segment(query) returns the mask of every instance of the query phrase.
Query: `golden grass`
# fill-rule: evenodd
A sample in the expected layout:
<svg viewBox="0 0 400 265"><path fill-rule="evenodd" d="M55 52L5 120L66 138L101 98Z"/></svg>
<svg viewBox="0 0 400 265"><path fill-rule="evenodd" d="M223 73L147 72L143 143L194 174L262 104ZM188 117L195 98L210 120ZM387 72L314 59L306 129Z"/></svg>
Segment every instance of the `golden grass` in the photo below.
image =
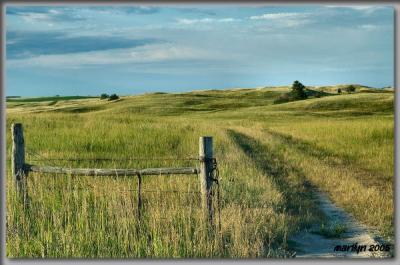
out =
<svg viewBox="0 0 400 265"><path fill-rule="evenodd" d="M310 101L298 102L300 108L268 106L278 94L270 93L262 89L251 90L247 89L176 94L159 94L125 97L116 102L107 102L94 99L72 100L49 105L45 102L17 105L10 103L7 112L7 130L13 122L23 122L28 162L70 167L135 168L172 166L192 166L197 162L178 159L198 155L198 136L210 135L214 137L215 155L219 165L221 189L221 233L210 233L205 229L199 205L198 182L196 176L168 176L144 177L144 217L139 223L136 213L136 179L128 177L116 178L74 177L57 175L31 174L27 177L31 205L25 210L15 197L11 173L7 171L7 257L113 257L117 258L136 257L286 257L292 254L287 240L292 234L324 218L314 202L311 190L317 188L326 191L332 200L344 207L361 221L369 225L386 236L393 236L393 114L387 106L391 100L381 101L376 94L368 94L368 100L379 102L383 109L373 114L355 116L340 109L333 113L311 116L303 110ZM33 161L36 153L46 158L111 158L113 161ZM152 158L157 157L177 158L177 160L143 160L119 161L124 158ZM10 154L10 135L7 133L7 154ZM324 104L325 99L314 99L312 104ZM244 103L235 103L238 98Z"/></svg>

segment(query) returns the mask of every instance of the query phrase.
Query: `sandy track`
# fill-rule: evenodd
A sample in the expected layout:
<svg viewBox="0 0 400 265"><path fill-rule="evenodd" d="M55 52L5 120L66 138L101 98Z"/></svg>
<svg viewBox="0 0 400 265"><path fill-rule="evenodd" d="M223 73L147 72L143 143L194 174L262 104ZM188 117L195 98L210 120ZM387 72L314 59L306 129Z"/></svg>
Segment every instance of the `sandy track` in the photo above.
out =
<svg viewBox="0 0 400 265"><path fill-rule="evenodd" d="M338 238L328 238L314 232L320 229L320 224L316 224L310 229L302 231L291 238L291 240L295 245L296 257L301 258L330 258L334 257L353 258L387 258L391 256L388 251L369 251L370 245L378 245L387 244L377 240L375 235L374 235L364 226L359 223L349 214L342 209L333 204L327 196L321 192L316 192L316 203L319 203L322 210L328 218L328 219L331 224L337 223L344 224L347 230ZM335 251L335 247L338 246L350 246L347 251ZM366 244L366 252L360 247ZM389 248L393 248L392 244ZM357 249L361 250L357 253Z"/></svg>

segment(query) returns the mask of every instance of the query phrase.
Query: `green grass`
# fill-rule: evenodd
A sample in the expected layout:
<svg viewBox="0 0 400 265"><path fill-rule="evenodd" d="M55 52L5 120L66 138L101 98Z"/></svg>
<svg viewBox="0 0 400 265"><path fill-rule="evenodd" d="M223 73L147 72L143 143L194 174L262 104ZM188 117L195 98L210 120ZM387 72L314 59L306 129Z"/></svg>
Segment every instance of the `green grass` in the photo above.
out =
<svg viewBox="0 0 400 265"><path fill-rule="evenodd" d="M49 101L68 100L84 99L91 98L97 98L99 97L87 96L55 96L51 97L31 97L11 98L7 98L6 101L9 102L40 102Z"/></svg>
<svg viewBox="0 0 400 265"><path fill-rule="evenodd" d="M292 102L288 103L283 106L275 106L271 107L272 110L276 110L317 111L355 111L367 113L386 112L393 113L394 107L394 103L393 94L389 93L378 93L374 95L369 94L365 94L355 93L357 94L339 95L331 96L322 98L318 100L300 101Z"/></svg>
<svg viewBox="0 0 400 265"><path fill-rule="evenodd" d="M105 257L109 258L142 257L230 257L234 258L255 257L290 257L289 237L296 232L317 222L324 223L326 219L314 202L312 190L316 188L325 191L334 202L389 240L394 236L393 213L393 178L394 174L393 153L393 93L365 93L345 94L275 105L273 100L287 91L287 87L274 88L197 91L186 93L155 93L126 97L114 102L92 99L50 100L31 102L7 102L7 130L15 122L23 122L28 163L70 167L127 168L194 166L198 162L178 159L196 156L198 152L198 136L209 135L214 137L215 156L219 164L221 195L221 233L208 233L201 212L197 176L169 176L143 177L144 216L140 223L136 217L136 177L77 177L43 174L28 174L28 190L32 201L26 210L16 199L13 178L7 169L7 257ZM108 158L112 160L86 161L45 160L49 159ZM11 150L11 134L7 134L7 164ZM125 158L166 158L159 160L140 160L120 161Z"/></svg>
<svg viewBox="0 0 400 265"><path fill-rule="evenodd" d="M345 224L340 223L336 223L328 225L322 223L318 230L312 232L323 236L329 238L341 238L346 231L347 229Z"/></svg>

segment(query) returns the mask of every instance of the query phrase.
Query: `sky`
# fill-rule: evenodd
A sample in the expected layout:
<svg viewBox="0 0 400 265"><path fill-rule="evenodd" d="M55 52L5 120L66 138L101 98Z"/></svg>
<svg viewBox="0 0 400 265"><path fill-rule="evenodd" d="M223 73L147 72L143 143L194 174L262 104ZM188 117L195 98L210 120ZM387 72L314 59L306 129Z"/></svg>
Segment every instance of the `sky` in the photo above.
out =
<svg viewBox="0 0 400 265"><path fill-rule="evenodd" d="M70 5L36 6L6 5L6 96L96 95L103 93L129 95L160 91L167 92L189 91L199 89L222 89L226 88L289 85L298 80L305 85L360 84L376 87L394 86L394 10L392 6L374 5L354 5L350 6L326 5L299 5L295 6L214 4L166 5L122 5L104 6Z"/></svg>

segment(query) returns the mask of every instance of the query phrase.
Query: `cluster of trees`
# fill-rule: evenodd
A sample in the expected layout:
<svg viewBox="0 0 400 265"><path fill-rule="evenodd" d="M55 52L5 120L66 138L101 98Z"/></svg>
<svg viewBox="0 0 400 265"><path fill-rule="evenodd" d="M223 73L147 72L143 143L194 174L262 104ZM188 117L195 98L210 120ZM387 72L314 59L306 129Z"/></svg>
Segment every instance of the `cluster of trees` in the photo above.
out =
<svg viewBox="0 0 400 265"><path fill-rule="evenodd" d="M290 92L282 95L273 102L276 104L283 103L293 101L307 99L308 97L305 90L306 87L300 82L297 79L292 85L291 89L293 89Z"/></svg>
<svg viewBox="0 0 400 265"><path fill-rule="evenodd" d="M292 84L291 91L280 96L276 99L274 100L274 104L286 103L287 102L301 100L307 99L308 97L307 93L311 96L314 97L318 98L324 96L324 93L319 91L314 91L310 90L306 92L306 88L302 83L297 80ZM340 94L342 93L342 89L348 93L352 93L356 92L356 87L353 85L349 85L345 87L337 89L337 93Z"/></svg>
<svg viewBox="0 0 400 265"><path fill-rule="evenodd" d="M109 95L105 93L104 93L100 95L100 99L102 100L104 99L108 99L109 101L114 100L120 99L118 98L120 97L116 94L113 94Z"/></svg>

